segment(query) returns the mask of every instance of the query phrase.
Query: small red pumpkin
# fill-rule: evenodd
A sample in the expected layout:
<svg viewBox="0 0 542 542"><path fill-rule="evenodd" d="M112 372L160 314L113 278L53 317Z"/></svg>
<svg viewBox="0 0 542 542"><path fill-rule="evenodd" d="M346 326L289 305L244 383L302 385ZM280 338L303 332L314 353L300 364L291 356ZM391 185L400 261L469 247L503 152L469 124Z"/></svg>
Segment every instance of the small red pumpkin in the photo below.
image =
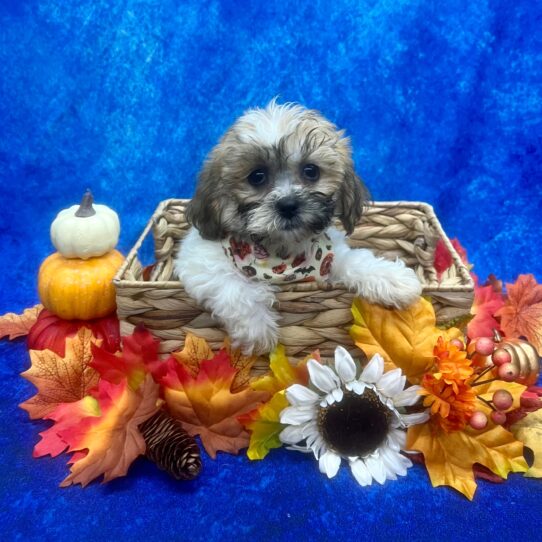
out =
<svg viewBox="0 0 542 542"><path fill-rule="evenodd" d="M30 330L27 339L28 350L51 350L63 358L65 354L65 344L66 338L75 336L78 331L81 327L86 327L90 329L95 337L102 340L102 347L108 351L114 353L120 350L120 333L119 322L115 314L110 315L105 317L87 321L73 320L65 320L60 318L45 308L40 313L37 320Z"/></svg>

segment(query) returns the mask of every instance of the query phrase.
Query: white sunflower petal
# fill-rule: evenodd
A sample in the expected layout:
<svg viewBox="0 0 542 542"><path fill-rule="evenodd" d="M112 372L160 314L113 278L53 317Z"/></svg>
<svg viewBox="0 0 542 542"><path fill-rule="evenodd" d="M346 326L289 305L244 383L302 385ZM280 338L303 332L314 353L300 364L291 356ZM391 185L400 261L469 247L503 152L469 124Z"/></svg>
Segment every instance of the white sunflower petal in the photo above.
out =
<svg viewBox="0 0 542 542"><path fill-rule="evenodd" d="M386 479L386 469L383 463L378 454L374 454L369 456L364 459L366 465L372 477L380 484L384 483Z"/></svg>
<svg viewBox="0 0 542 542"><path fill-rule="evenodd" d="M381 377L383 373L384 369L384 360L380 354L375 354L368 363L363 370L359 379L368 383L376 383Z"/></svg>
<svg viewBox="0 0 542 542"><path fill-rule="evenodd" d="M401 370L398 368L390 371L386 373L380 378L376 384L379 391L383 394L389 397L393 397L397 394L403 390L407 378L403 376Z"/></svg>
<svg viewBox="0 0 542 542"><path fill-rule="evenodd" d="M332 395L336 402L338 402L342 401L344 394L342 389L338 388L332 391Z"/></svg>
<svg viewBox="0 0 542 542"><path fill-rule="evenodd" d="M408 426L424 423L429 419L429 415L428 411L424 411L424 412L408 414L402 414L401 417L402 421Z"/></svg>
<svg viewBox="0 0 542 542"><path fill-rule="evenodd" d="M282 411L280 415L280 419L281 423L289 425L300 425L310 421L314 419L316 415L316 411L313 407L299 406L291 406L293 407L288 407Z"/></svg>
<svg viewBox="0 0 542 542"><path fill-rule="evenodd" d="M396 429L391 429L388 433L388 445L393 451L398 451L404 448L406 444L406 433L404 430Z"/></svg>
<svg viewBox="0 0 542 542"><path fill-rule="evenodd" d="M286 444L296 444L304 439L305 437L303 433L304 426L290 425L283 429L279 435L279 439Z"/></svg>
<svg viewBox="0 0 542 542"><path fill-rule="evenodd" d="M332 369L319 363L312 359L308 361L307 366L311 381L317 388L326 393L330 393L334 389L339 387L340 383L339 379Z"/></svg>
<svg viewBox="0 0 542 542"><path fill-rule="evenodd" d="M421 398L418 392L421 388L421 386L416 385L408 388L395 395L393 398L393 400L395 407L411 406L417 403Z"/></svg>
<svg viewBox="0 0 542 542"><path fill-rule="evenodd" d="M348 383L355 379L356 375L356 367L355 363L353 359L346 349L341 346L338 346L335 351L335 370L344 384Z"/></svg>
<svg viewBox="0 0 542 542"><path fill-rule="evenodd" d="M413 464L401 454L387 447L383 447L378 451L387 471L387 478L393 480L397 479L397 475L404 476L407 472L407 468Z"/></svg>
<svg viewBox="0 0 542 542"><path fill-rule="evenodd" d="M321 473L326 474L328 478L333 478L337 473L340 467L341 457L337 454L329 450L320 456L319 463L319 469Z"/></svg>
<svg viewBox="0 0 542 542"><path fill-rule="evenodd" d="M303 446L293 445L289 445L291 446L286 446L286 449L290 450L297 451L304 453L312 453L312 450L309 448Z"/></svg>
<svg viewBox="0 0 542 542"><path fill-rule="evenodd" d="M299 384L295 384L286 389L286 396L290 404L294 406L310 406L315 404L320 400L320 396L313 391L306 387Z"/></svg>
<svg viewBox="0 0 542 542"><path fill-rule="evenodd" d="M350 384L352 391L358 395L362 395L367 387L366 384L358 380L351 383Z"/></svg>
<svg viewBox="0 0 542 542"><path fill-rule="evenodd" d="M362 459L356 459L350 463L350 466L352 473L359 485L364 486L371 485L372 481L372 477L367 467Z"/></svg>

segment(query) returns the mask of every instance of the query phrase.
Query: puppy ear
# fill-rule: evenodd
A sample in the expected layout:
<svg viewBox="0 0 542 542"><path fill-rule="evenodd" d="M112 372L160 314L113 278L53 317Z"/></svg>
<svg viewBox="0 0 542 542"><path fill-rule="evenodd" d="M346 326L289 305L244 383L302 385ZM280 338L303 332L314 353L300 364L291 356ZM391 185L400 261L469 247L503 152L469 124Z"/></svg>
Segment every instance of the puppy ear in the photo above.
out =
<svg viewBox="0 0 542 542"><path fill-rule="evenodd" d="M223 224L222 217L225 199L219 184L220 180L220 172L219 161L211 158L204 166L199 176L198 185L194 196L187 206L185 213L187 221L198 230L203 238L209 240L221 240L226 234Z"/></svg>
<svg viewBox="0 0 542 542"><path fill-rule="evenodd" d="M367 188L358 176L354 172L353 166L349 166L345 172L342 185L339 191L337 202L337 215L341 222L347 234L351 234L361 217L365 203L371 198Z"/></svg>

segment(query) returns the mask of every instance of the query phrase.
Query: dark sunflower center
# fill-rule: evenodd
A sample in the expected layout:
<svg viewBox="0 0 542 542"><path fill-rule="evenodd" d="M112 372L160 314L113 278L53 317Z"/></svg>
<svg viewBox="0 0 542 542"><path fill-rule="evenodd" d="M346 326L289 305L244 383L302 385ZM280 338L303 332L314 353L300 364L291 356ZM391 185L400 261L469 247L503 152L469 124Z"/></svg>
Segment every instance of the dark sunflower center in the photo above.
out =
<svg viewBox="0 0 542 542"><path fill-rule="evenodd" d="M364 456L372 452L380 446L384 441L388 432L391 419L391 412L379 399L376 393L367 388L361 396L351 392L345 392L342 401L321 409L319 413L319 424L321 432L328 445L341 454L347 456Z"/></svg>

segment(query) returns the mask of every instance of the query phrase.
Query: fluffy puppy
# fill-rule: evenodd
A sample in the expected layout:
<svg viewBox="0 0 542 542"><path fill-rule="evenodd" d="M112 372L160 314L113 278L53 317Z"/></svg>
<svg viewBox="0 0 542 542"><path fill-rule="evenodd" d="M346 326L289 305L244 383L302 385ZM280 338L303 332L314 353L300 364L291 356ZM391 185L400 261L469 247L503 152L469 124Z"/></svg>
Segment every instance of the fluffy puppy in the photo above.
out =
<svg viewBox="0 0 542 542"><path fill-rule="evenodd" d="M175 265L176 271L187 292L223 323L234 345L242 347L245 352L267 352L274 347L278 339L278 314L273 308L277 283L322 280L342 284L367 300L393 307L402 308L414 302L421 293L421 286L414 272L399 261L390 261L377 257L366 249L351 249L347 244L344 233L330 226L335 216L339 218L347 235L351 233L360 218L368 192L355 173L349 139L319 113L294 104L279 105L273 100L266 108L250 109L236 121L210 153L200 174L196 192L187 209L187 218L193 227L182 242Z"/></svg>

